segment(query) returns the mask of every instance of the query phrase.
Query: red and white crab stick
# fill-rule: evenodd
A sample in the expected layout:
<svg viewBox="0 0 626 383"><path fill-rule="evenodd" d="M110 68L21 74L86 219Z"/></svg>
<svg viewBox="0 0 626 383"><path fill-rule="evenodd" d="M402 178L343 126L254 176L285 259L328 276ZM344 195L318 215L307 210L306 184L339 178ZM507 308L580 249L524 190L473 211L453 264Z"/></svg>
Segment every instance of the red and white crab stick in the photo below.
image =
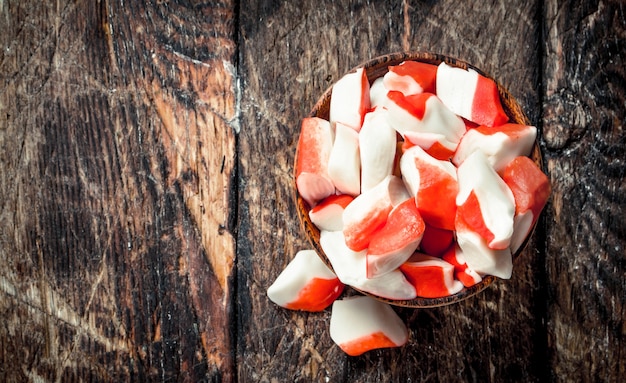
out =
<svg viewBox="0 0 626 383"><path fill-rule="evenodd" d="M469 267L482 275L492 275L505 279L510 278L512 270L512 259L511 252L509 247L514 227L515 201L510 189L493 169L482 151L476 150L458 168L459 193L457 197L456 236L458 244L462 250Z"/></svg>
<svg viewBox="0 0 626 383"><path fill-rule="evenodd" d="M448 65L442 62L438 67L436 85L436 94L448 108L458 115L479 125L496 126L506 123L509 119L502 106L497 86L495 82L472 69L465 70L461 68Z"/></svg>
<svg viewBox="0 0 626 383"><path fill-rule="evenodd" d="M514 196L516 207L514 221L514 231L510 246L513 253L517 251L537 220L543 208L547 202L551 190L548 178L535 163L530 158L523 156L519 156L513 160L502 170L500 174L504 182L508 185Z"/></svg>
<svg viewBox="0 0 626 383"><path fill-rule="evenodd" d="M472 231L484 238L490 248L498 250L508 248L513 231L513 220L515 212L515 202L513 194L507 185L493 169L482 151L478 150L472 153L457 169L459 192L456 198L457 210L455 226L456 224L457 236L461 232Z"/></svg>
<svg viewBox="0 0 626 383"><path fill-rule="evenodd" d="M388 67L389 71L383 77L383 83L387 90L399 91L406 95L410 95L424 93L435 93L436 83L437 65L414 61L405 61L397 65Z"/></svg>
<svg viewBox="0 0 626 383"><path fill-rule="evenodd" d="M453 265L455 270L455 277L466 287L470 287L482 281L482 277L474 270L468 267L463 252L457 244L453 245L440 257L445 261Z"/></svg>
<svg viewBox="0 0 626 383"><path fill-rule="evenodd" d="M435 94L429 93L424 93L406 96L398 91L388 91L386 107L389 111L389 124L403 136L405 140L421 147L435 157L441 159L449 159L454 153L466 129L465 124L462 119L445 106Z"/></svg>
<svg viewBox="0 0 626 383"><path fill-rule="evenodd" d="M331 92L329 118L331 125L334 129L336 123L340 122L350 127L356 131L360 131L363 121L365 113L370 109L370 88L368 79L364 68L358 68L354 72L346 74L333 85Z"/></svg>
<svg viewBox="0 0 626 383"><path fill-rule="evenodd" d="M333 304L330 325L330 335L332 340L347 354L351 356L357 356L369 351L382 348L399 347L405 344L408 340L408 330L400 318L389 305L366 296L356 296L340 300L336 300Z"/></svg>
<svg viewBox="0 0 626 383"><path fill-rule="evenodd" d="M343 218L342 218L345 207L354 200L354 197L344 194L334 194L327 197L309 211L309 217L314 225L321 230L334 231L339 231L343 230Z"/></svg>
<svg viewBox="0 0 626 383"><path fill-rule="evenodd" d="M334 232L322 231L320 235L320 243L336 274L342 283L349 285L355 288L384 298L398 300L406 300L416 298L416 293L414 287L408 282L402 272L396 269L374 278L367 278L366 250L360 251L353 251L346 246L345 240L342 232L338 231Z"/></svg>
<svg viewBox="0 0 626 383"><path fill-rule="evenodd" d="M373 278L383 275L396 269L410 257L419 245L424 234L425 224L418 210L414 199L410 198L405 201L393 209L390 213L386 224L378 231L374 233L371 240L366 254L367 264L367 278Z"/></svg>
<svg viewBox="0 0 626 383"><path fill-rule="evenodd" d="M458 166L472 153L476 150L480 150L486 155L489 162L496 171L499 171L517 156L529 156L536 139L537 130L534 126L530 126L518 124L508 123L495 127L481 126L468 130L461 140L456 152L452 159L453 163Z"/></svg>
<svg viewBox="0 0 626 383"><path fill-rule="evenodd" d="M405 151L401 157L400 164L403 179L411 195L415 197L417 207L425 222L430 225L442 229L455 230L455 218L457 207L456 199L459 191L457 179L457 169L448 161L435 159L418 146L414 146Z"/></svg>
<svg viewBox="0 0 626 383"><path fill-rule="evenodd" d="M299 310L315 312L323 310L336 300L343 291L344 286L333 272L322 261L314 250L301 250L279 275L272 285L268 288L267 293L270 300L282 307L294 310Z"/></svg>
<svg viewBox="0 0 626 383"><path fill-rule="evenodd" d="M438 298L452 295L462 290L464 286L459 280L455 279L454 273L455 269L453 265L440 258L416 252L405 263L400 266L400 269L404 274L409 282L415 287L417 296L427 298Z"/></svg>
<svg viewBox="0 0 626 383"><path fill-rule="evenodd" d="M336 189L341 193L355 196L361 193L360 183L360 178L361 164L359 148L359 134L351 127L341 122L335 123L335 137L328 161L328 174Z"/></svg>
<svg viewBox="0 0 626 383"><path fill-rule="evenodd" d="M344 227L343 231L347 246L354 251L359 251L364 250L368 247L372 234L383 226L386 222L389 214L393 208L410 197L403 182L399 177L393 176L388 176L373 188L357 196L345 209L343 215L343 219Z"/></svg>
<svg viewBox="0 0 626 383"><path fill-rule="evenodd" d="M396 152L397 137L396 132L388 123L388 111L383 108L379 108L366 114L363 125L359 133L359 149L361 169L361 192L367 191L375 186L382 181L386 177L392 174Z"/></svg>
<svg viewBox="0 0 626 383"><path fill-rule="evenodd" d="M301 127L301 131L298 143L298 153L296 167L296 183L298 191L302 197L311 207L321 200L332 194L335 194L335 187L328 173L328 163L333 144L331 129L328 121L317 117L307 117L302 120Z"/></svg>

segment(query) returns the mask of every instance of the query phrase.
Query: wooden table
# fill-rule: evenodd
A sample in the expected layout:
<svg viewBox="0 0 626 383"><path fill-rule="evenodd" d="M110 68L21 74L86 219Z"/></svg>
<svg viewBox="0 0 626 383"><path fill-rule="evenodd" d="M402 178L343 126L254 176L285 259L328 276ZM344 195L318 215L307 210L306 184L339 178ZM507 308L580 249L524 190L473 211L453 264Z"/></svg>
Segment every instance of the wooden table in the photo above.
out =
<svg viewBox="0 0 626 383"><path fill-rule="evenodd" d="M0 382L86 381L397 382L436 381L510 382L514 381L623 382L626 378L626 154L626 59L626 9L622 0L592 1L278 1L41 1L0 0ZM350 68L374 56L404 50L439 52L468 61L500 80L518 100L540 133L540 143L553 192L531 243L516 264L513 277L460 304L426 310L396 309L411 331L408 345L349 358L334 345L328 333L330 310L319 313L292 312L276 306L267 299L266 290L297 250L309 247L296 217L292 186L293 159L301 120L324 90Z"/></svg>

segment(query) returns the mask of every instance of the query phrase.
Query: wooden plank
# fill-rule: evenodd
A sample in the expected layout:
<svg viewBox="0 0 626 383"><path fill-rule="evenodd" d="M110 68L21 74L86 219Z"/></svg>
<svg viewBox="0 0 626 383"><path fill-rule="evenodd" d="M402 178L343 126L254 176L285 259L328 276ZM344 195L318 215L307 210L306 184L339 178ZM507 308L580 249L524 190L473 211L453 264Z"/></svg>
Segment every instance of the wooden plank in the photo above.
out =
<svg viewBox="0 0 626 383"><path fill-rule="evenodd" d="M547 313L550 371L561 381L602 382L622 382L626 373L625 319L626 315L626 222L623 217L626 200L625 165L626 77L624 54L626 50L626 21L623 1L593 2L547 1L545 5L544 82L545 93L543 122L547 163L554 188L553 198L547 215L553 220L548 227L546 260L547 292L550 302Z"/></svg>
<svg viewBox="0 0 626 383"><path fill-rule="evenodd" d="M545 343L542 323L544 310L539 289L541 249L536 250L534 241L518 263L512 280L499 282L482 295L457 305L429 310L397 310L410 329L411 342L401 349L372 352L360 357L347 357L331 342L328 332L330 313L309 314L282 310L268 301L265 291L296 251L309 246L302 236L292 200L292 165L300 119L307 114L318 96L348 69L374 56L404 49L433 51L452 55L471 62L500 79L520 101L535 124L539 118L538 78L536 67L540 34L536 16L539 11L537 2L405 2L401 3L342 1L320 6L319 2L303 1L296 4L246 1L241 3L240 40L242 87L242 129L240 135L240 223L238 241L238 303L239 307L237 365L238 377L243 381L441 381L540 381L549 374L544 370Z"/></svg>
<svg viewBox="0 0 626 383"><path fill-rule="evenodd" d="M176 1L139 3L118 1L34 2L7 0L0 4L0 215L0 381L152 381L156 380L219 381L621 381L626 372L624 254L626 230L622 214L625 197L624 72L626 22L621 2L410 2L339 1L320 6L319 2L226 1L219 4ZM346 357L328 338L329 312L309 314L279 309L266 298L266 289L298 249L308 247L296 219L291 176L299 122L322 92L345 71L372 56L404 49L436 51L469 61L501 80L538 126L554 193L530 247L518 262L512 280L499 282L480 296L458 305L428 310L396 310L411 329L411 343L400 349L373 352L357 358Z"/></svg>
<svg viewBox="0 0 626 383"><path fill-rule="evenodd" d="M0 63L0 154L0 316L0 366L0 381L75 381L234 380L231 326L234 316L231 310L235 252L234 217L230 213L234 195L236 110L234 2L219 5L172 2L149 3L112 1L94 2L32 2L10 1L0 3L0 26L3 51Z"/></svg>

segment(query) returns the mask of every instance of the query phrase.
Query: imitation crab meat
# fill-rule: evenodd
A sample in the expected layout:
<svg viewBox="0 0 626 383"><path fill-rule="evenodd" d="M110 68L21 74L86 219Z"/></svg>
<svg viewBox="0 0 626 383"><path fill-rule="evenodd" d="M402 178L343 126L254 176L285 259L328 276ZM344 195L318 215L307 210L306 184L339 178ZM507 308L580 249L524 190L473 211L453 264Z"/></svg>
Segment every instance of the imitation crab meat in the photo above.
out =
<svg viewBox="0 0 626 383"><path fill-rule="evenodd" d="M298 143L298 155L296 165L296 182L298 191L304 200L312 207L319 201L330 195L335 193L335 187L328 173L328 162L333 143L331 131L329 122L317 117L310 117L303 119L301 126L301 131Z"/></svg>
<svg viewBox="0 0 626 383"><path fill-rule="evenodd" d="M268 289L267 293L269 298L278 305L289 309L315 312L323 310L335 301L338 296L342 293L344 286L335 275L321 260L314 250L301 250L297 254Z"/></svg>
<svg viewBox="0 0 626 383"><path fill-rule="evenodd" d="M334 194L327 197L309 211L309 216L312 223L316 225L320 230L335 231L343 230L343 218L342 218L345 207L355 199L352 196L343 194Z"/></svg>
<svg viewBox="0 0 626 383"><path fill-rule="evenodd" d="M386 107L389 111L389 121L391 126L403 136L404 140L421 147L435 157L441 159L449 159L454 153L466 129L465 124L462 119L447 108L435 94L429 93L422 93L407 96L398 91L388 91Z"/></svg>
<svg viewBox="0 0 626 383"><path fill-rule="evenodd" d="M380 108L366 114L362 128L359 134L359 146L361 169L361 193L369 190L384 180L387 176L392 175L395 160L397 139L396 138L396 131L388 124L388 113L386 109Z"/></svg>
<svg viewBox="0 0 626 383"><path fill-rule="evenodd" d="M389 67L389 72L383 76L383 81L385 88L389 91L399 91L406 95L410 95L424 93L434 93L436 89L436 83L437 67L436 65L413 61L406 61L398 65Z"/></svg>
<svg viewBox="0 0 626 383"><path fill-rule="evenodd" d="M380 230L373 234L366 254L367 264L367 278L374 278L397 269L401 264L405 262L418 247L425 231L425 224L418 210L414 199L408 199L393 209L389 214L387 222Z"/></svg>
<svg viewBox="0 0 626 383"><path fill-rule="evenodd" d="M450 110L458 115L479 125L496 126L506 123L509 119L501 104L498 90L495 82L472 69L467 70L442 63L438 66L436 86L436 92L442 101Z"/></svg>
<svg viewBox="0 0 626 383"><path fill-rule="evenodd" d="M448 230L454 230L457 205L456 199L459 192L459 187L457 179L457 170L452 163L434 158L416 145L405 151L400 161L403 180L412 196L415 198L417 207L426 223L435 227Z"/></svg>
<svg viewBox="0 0 626 383"><path fill-rule="evenodd" d="M455 279L454 273L455 267L439 257L435 257L419 253L414 253L405 263L400 266L400 270L403 272L407 279L415 288L418 296L428 298L436 298L448 296L456 293L462 290L464 286L460 281Z"/></svg>
<svg viewBox="0 0 626 383"><path fill-rule="evenodd" d="M329 118L332 128L338 122L350 127L356 131L360 131L366 111L370 109L369 81L363 68L359 68L355 71L345 75L335 83L332 89L330 104Z"/></svg>
<svg viewBox="0 0 626 383"><path fill-rule="evenodd" d="M400 318L389 305L366 296L356 296L337 301L333 303L330 325L330 337L347 355L356 356L375 349L403 346L408 340L408 330Z"/></svg>
<svg viewBox="0 0 626 383"><path fill-rule="evenodd" d="M548 178L530 156L538 133L534 126L509 122L496 82L472 69L464 69L443 63L439 65L408 61L388 68L388 73L370 83L365 70L360 68L342 77L332 88L328 121L314 116L303 119L296 163L296 185L299 194L306 203L310 220L320 231L319 242L325 256L323 262L313 250L300 251L267 291L270 299L282 307L311 311L325 310L332 302L331 338L347 355L359 355L373 349L402 346L408 339L407 328L389 305L366 296L355 296L338 301L345 284L382 299L408 301L418 298L435 299L452 296L492 276L507 280L512 275L513 259L529 235L549 197L550 187Z"/></svg>
<svg viewBox="0 0 626 383"><path fill-rule="evenodd" d="M343 215L344 233L347 246L354 251L359 251L364 250L368 247L372 234L384 226L387 220L389 214L393 208L410 197L401 179L395 176L388 176L373 188L357 196L345 209Z"/></svg>

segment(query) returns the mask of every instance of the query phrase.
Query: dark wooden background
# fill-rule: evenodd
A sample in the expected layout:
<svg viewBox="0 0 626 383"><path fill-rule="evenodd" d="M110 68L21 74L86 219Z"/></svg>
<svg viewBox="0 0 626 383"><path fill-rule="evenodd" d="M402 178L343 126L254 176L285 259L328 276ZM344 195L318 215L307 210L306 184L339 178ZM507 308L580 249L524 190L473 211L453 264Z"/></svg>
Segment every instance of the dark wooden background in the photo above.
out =
<svg viewBox="0 0 626 383"><path fill-rule="evenodd" d="M274 1L108 0L44 1L0 0L0 382L144 381L337 382L623 382L626 378L626 96L626 4L621 0L595 1L518 0L514 1ZM373 56L403 50L433 51L469 61L500 80L517 99L540 132L540 142L553 192L535 234L508 281L500 281L480 295L457 305L427 310L396 310L411 330L409 345L349 358L332 343L328 332L330 311L312 314L282 310L267 299L266 290L297 250L308 247L297 220L292 195L292 165L300 121L323 91L346 71Z"/></svg>

